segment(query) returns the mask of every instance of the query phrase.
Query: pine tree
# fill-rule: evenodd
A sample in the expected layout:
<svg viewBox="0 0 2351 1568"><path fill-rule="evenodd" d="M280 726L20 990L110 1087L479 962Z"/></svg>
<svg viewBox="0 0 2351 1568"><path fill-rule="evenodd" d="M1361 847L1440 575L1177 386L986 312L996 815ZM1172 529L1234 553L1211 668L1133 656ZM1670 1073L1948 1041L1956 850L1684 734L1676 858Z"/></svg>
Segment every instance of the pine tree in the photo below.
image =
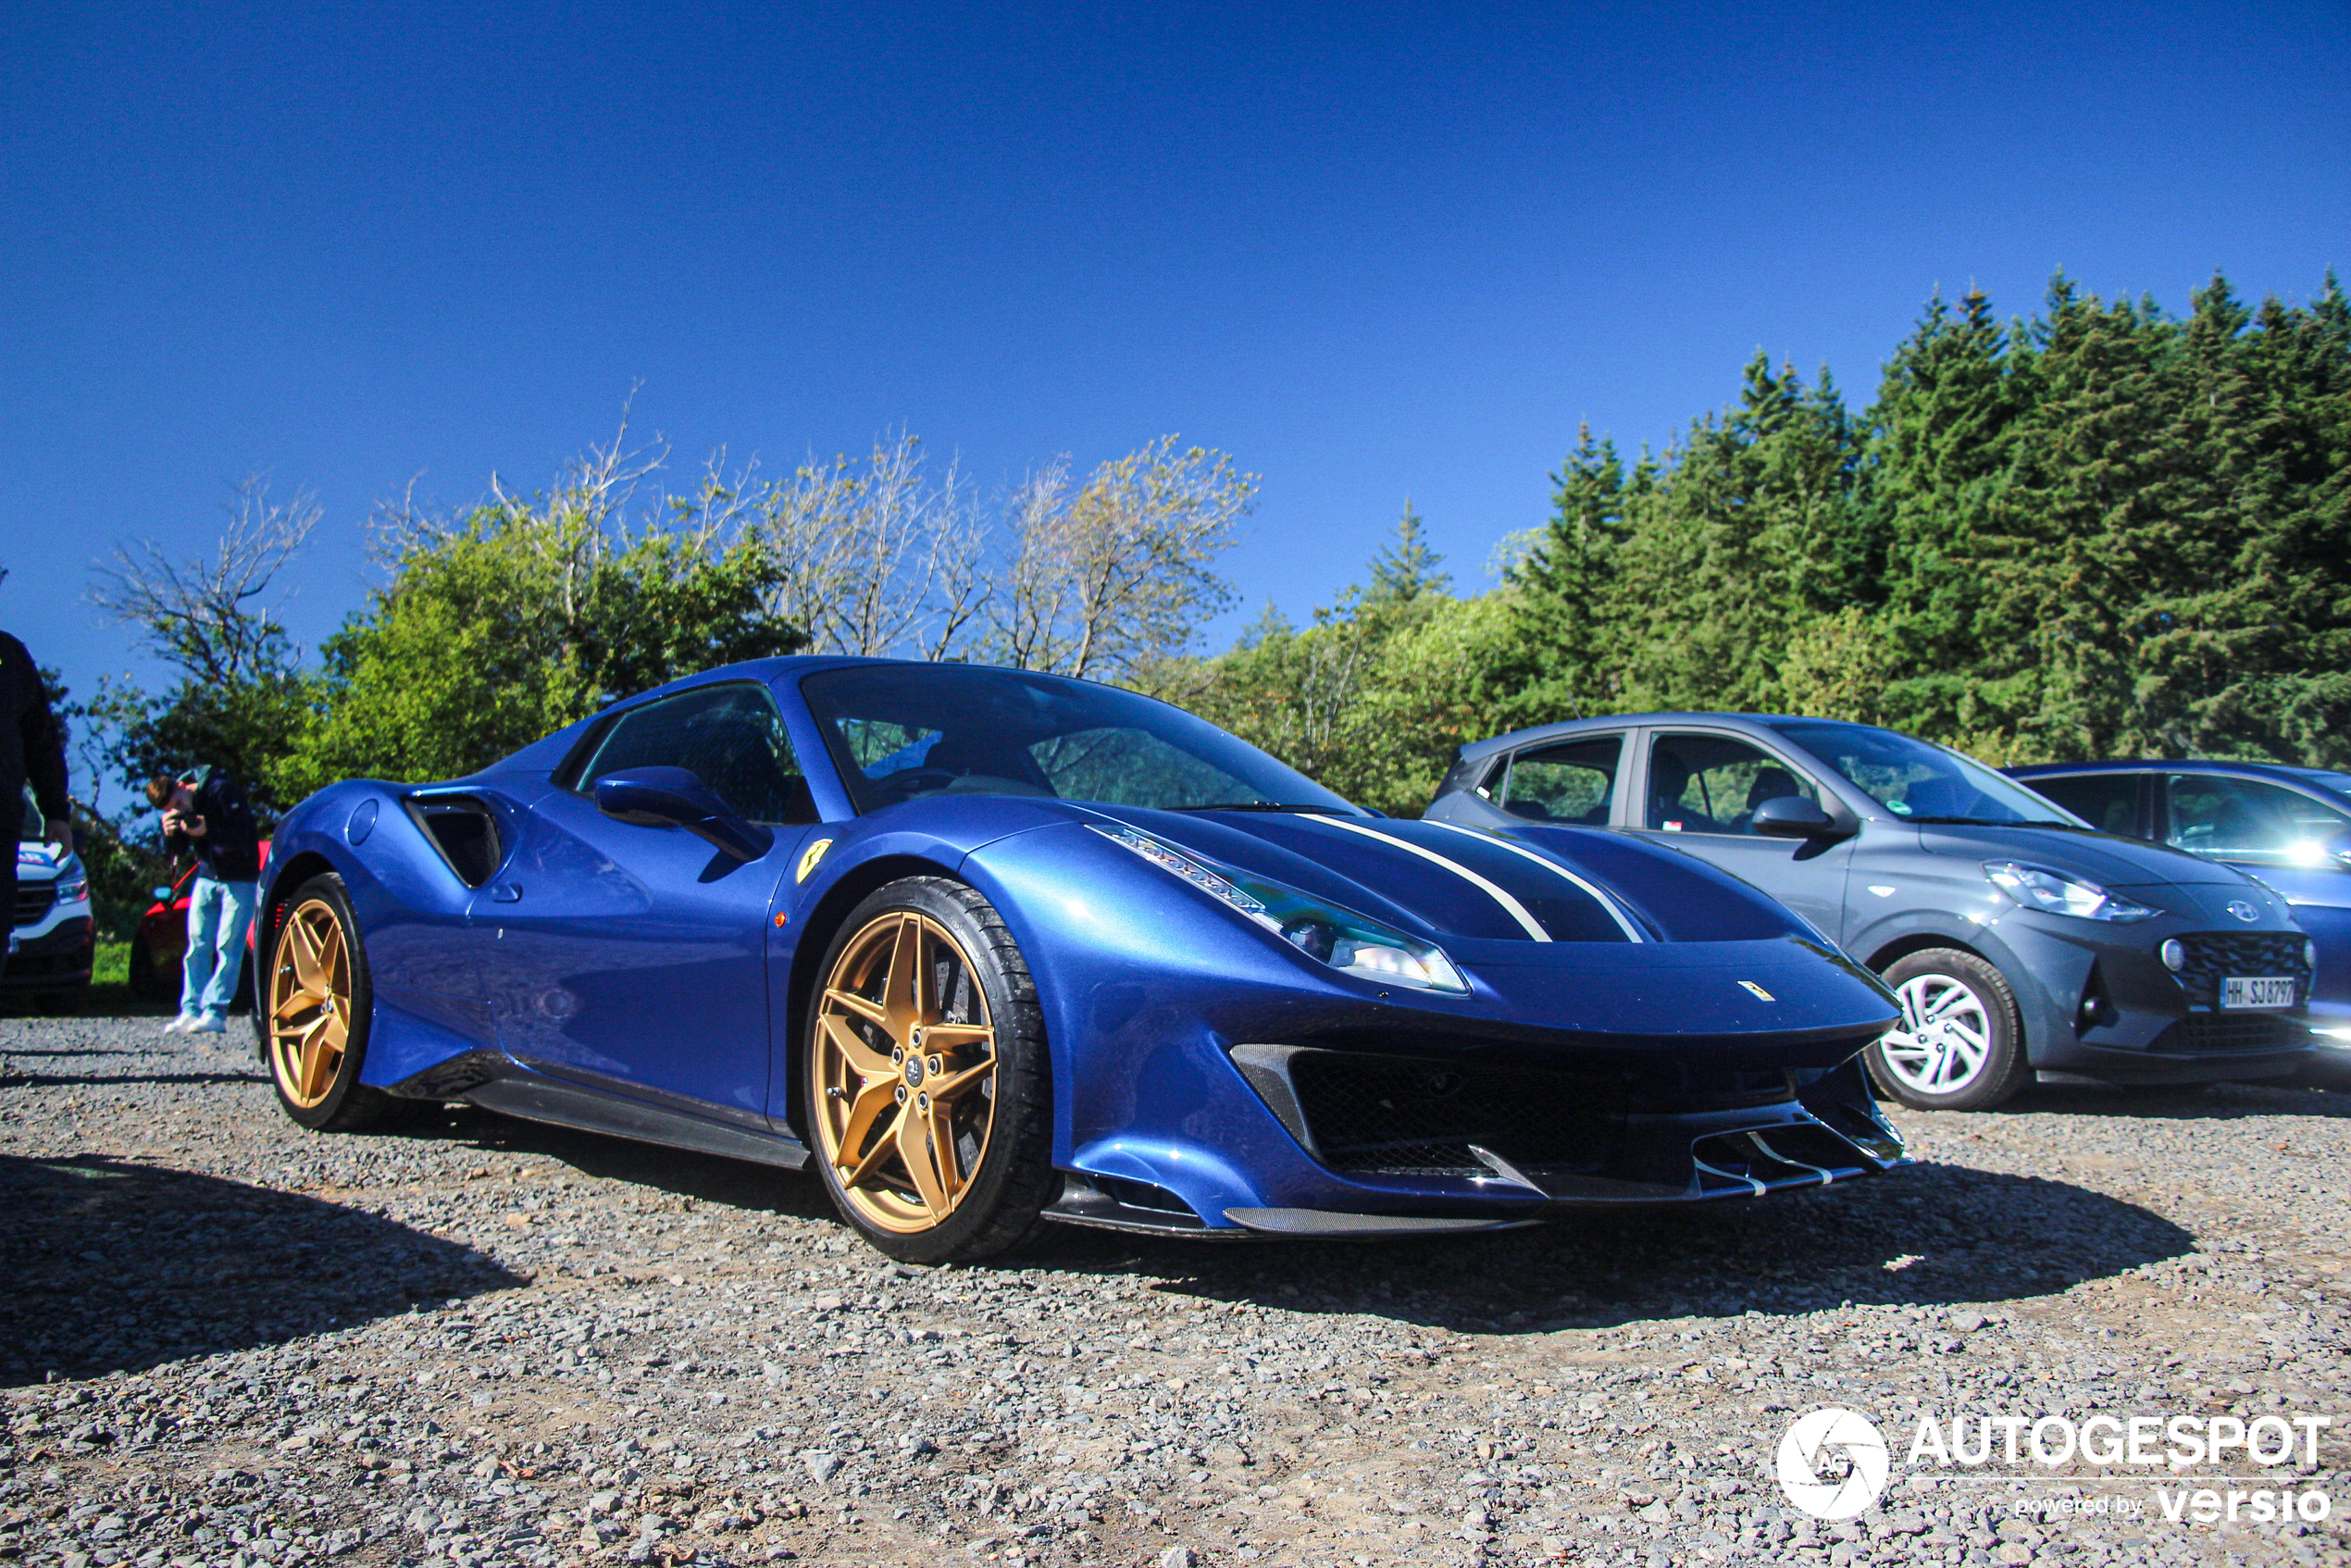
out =
<svg viewBox="0 0 2351 1568"><path fill-rule="evenodd" d="M1515 692L1511 716L1522 725L1606 710L1621 688L1620 653L1611 617L1615 608L1616 555L1629 531L1625 504L1648 493L1652 475L1644 464L1631 485L1612 442L1595 439L1587 424L1579 427L1577 443L1553 478L1553 513L1536 544L1508 574L1513 662L1499 682Z"/></svg>
<svg viewBox="0 0 2351 1568"><path fill-rule="evenodd" d="M1394 543L1381 547L1369 566L1370 584L1362 598L1367 605L1392 606L1408 604L1428 594L1443 594L1450 590L1451 577L1441 570L1443 556L1427 544L1424 522L1408 495L1395 529Z"/></svg>

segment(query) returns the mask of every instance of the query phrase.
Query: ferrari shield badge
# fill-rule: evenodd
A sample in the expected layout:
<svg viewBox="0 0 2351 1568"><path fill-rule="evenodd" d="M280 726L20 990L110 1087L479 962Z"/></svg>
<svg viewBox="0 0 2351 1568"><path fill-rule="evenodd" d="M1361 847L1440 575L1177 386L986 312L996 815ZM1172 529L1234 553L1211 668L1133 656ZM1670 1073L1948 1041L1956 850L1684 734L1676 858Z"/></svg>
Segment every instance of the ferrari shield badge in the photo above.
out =
<svg viewBox="0 0 2351 1568"><path fill-rule="evenodd" d="M829 839L819 839L809 845L800 856L795 872L795 882L804 882L816 867L831 846L833 840Z"/></svg>

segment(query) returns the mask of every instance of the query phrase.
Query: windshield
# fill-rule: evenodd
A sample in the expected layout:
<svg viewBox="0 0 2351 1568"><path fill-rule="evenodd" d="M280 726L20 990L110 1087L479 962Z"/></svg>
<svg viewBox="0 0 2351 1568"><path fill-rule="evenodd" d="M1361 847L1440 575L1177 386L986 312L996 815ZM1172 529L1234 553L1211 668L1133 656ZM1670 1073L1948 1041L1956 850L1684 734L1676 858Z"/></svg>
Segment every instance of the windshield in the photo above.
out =
<svg viewBox="0 0 2351 1568"><path fill-rule="evenodd" d="M2045 799L1959 753L1887 729L1836 722L1796 720L1773 723L1772 728L1804 749L1901 818L1997 824L2033 823L2071 827L2077 824Z"/></svg>
<svg viewBox="0 0 2351 1568"><path fill-rule="evenodd" d="M1029 672L964 665L904 664L846 667L807 677L800 685L860 813L868 813L907 799L943 794L1019 795L1164 809L1298 806L1362 815L1345 801L1268 755L1180 709L1113 687Z"/></svg>

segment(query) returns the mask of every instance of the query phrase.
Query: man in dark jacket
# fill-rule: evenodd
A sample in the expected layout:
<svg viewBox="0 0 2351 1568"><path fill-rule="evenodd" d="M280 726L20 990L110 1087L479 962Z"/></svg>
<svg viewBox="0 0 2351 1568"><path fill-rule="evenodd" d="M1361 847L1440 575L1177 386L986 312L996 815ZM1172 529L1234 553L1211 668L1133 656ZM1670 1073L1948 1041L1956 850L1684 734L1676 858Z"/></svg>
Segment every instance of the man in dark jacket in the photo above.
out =
<svg viewBox="0 0 2351 1568"><path fill-rule="evenodd" d="M12 635L0 630L0 820L7 823L9 841L0 858L0 917L9 921L8 951L14 952L18 846L25 833L16 818L29 782L44 820L45 835L59 845L61 855L72 846L63 730L50 711L37 667L25 646Z"/></svg>
<svg viewBox="0 0 2351 1568"><path fill-rule="evenodd" d="M144 790L151 803L161 808L165 844L174 852L192 848L199 866L191 892L180 1014L166 1029L175 1032L223 1033L226 1014L236 992L255 902L259 858L257 828L242 787L217 768L206 766L180 779L159 777L149 780Z"/></svg>

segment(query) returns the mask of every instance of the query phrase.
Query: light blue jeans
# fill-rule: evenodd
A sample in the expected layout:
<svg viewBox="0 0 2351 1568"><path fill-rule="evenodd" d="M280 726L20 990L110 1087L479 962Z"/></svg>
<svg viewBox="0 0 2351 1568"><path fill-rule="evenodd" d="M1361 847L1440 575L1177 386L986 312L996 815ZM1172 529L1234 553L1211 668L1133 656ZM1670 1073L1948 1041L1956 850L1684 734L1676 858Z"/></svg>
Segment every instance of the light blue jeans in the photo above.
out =
<svg viewBox="0 0 2351 1568"><path fill-rule="evenodd" d="M225 1015L235 995L256 898L255 882L222 882L200 874L192 886L188 922L188 943L183 962L182 1014Z"/></svg>

